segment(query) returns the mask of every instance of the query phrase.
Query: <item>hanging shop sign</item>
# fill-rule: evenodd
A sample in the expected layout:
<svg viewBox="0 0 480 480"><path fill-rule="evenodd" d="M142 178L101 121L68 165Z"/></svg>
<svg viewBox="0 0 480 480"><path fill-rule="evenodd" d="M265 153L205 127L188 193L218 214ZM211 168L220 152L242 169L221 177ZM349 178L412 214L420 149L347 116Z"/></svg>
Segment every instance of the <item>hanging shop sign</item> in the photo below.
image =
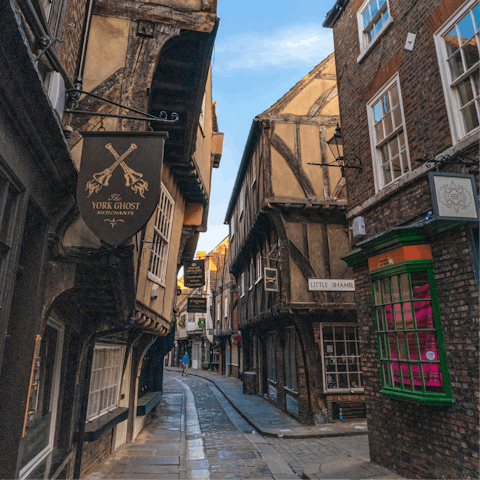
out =
<svg viewBox="0 0 480 480"><path fill-rule="evenodd" d="M351 292L355 291L355 284L354 280L346 279L308 279L309 291L324 291Z"/></svg>
<svg viewBox="0 0 480 480"><path fill-rule="evenodd" d="M205 265L204 260L197 260L195 261L184 262L184 286L188 288L194 288L201 287L205 285Z"/></svg>
<svg viewBox="0 0 480 480"><path fill-rule="evenodd" d="M265 267L264 270L264 285L265 291L278 291L278 270L275 268L269 268Z"/></svg>
<svg viewBox="0 0 480 480"><path fill-rule="evenodd" d="M207 311L207 299L205 298L198 298L194 297L192 298L188 298L187 305L187 312L190 313L206 313Z"/></svg>
<svg viewBox="0 0 480 480"><path fill-rule="evenodd" d="M433 205L435 217L442 220L479 221L479 206L476 188L475 184L474 175L430 172L429 178L432 194Z"/></svg>
<svg viewBox="0 0 480 480"><path fill-rule="evenodd" d="M77 192L77 203L83 219L92 232L102 240L111 245L117 245L132 237L148 222L154 212L159 200L164 147L165 140L169 137L167 132L82 132L84 138L81 163L78 179Z"/></svg>

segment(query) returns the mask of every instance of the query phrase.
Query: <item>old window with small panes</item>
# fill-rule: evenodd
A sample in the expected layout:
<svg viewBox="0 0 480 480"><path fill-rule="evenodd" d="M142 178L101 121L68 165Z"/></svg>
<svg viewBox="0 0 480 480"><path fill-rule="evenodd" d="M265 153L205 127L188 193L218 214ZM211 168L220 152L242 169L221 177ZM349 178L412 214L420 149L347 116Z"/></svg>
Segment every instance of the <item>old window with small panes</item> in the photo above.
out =
<svg viewBox="0 0 480 480"><path fill-rule="evenodd" d="M174 200L167 190L163 183L161 185L161 195L157 210L151 254L148 275L149 279L162 285L165 285L165 281L170 240L174 214Z"/></svg>
<svg viewBox="0 0 480 480"><path fill-rule="evenodd" d="M360 366L360 359L358 329L357 325L347 324L321 324L321 342L322 356L324 367L324 391L349 390L359 390L363 389L362 376Z"/></svg>
<svg viewBox="0 0 480 480"><path fill-rule="evenodd" d="M366 0L359 9L357 14L361 49L362 51L366 51L375 39L383 30L391 20L388 0Z"/></svg>
<svg viewBox="0 0 480 480"><path fill-rule="evenodd" d="M445 356L437 302L434 276L432 269L406 265L396 270L394 274L381 277L381 273L374 275L373 294L375 313L375 325L377 333L383 386L383 392L402 396L429 403L451 403L451 392Z"/></svg>
<svg viewBox="0 0 480 480"><path fill-rule="evenodd" d="M480 107L480 76L479 72L480 60L480 4L478 0L471 0L464 3L460 9L446 22L434 36L448 113L454 142L461 140L466 135L479 129Z"/></svg>
<svg viewBox="0 0 480 480"><path fill-rule="evenodd" d="M408 146L399 79L397 73L367 105L371 143L372 157L374 165L376 191L380 190L405 174L411 171L411 167Z"/></svg>
<svg viewBox="0 0 480 480"><path fill-rule="evenodd" d="M87 421L91 421L98 417L115 409L118 404L119 391L125 350L124 346L97 345L94 350L87 413Z"/></svg>

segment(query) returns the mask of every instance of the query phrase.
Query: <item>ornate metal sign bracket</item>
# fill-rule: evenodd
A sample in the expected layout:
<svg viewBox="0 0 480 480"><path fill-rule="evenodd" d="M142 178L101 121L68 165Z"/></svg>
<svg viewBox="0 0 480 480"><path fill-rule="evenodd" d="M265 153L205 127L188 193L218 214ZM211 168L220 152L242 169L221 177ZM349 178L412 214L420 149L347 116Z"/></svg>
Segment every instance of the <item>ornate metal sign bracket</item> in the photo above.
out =
<svg viewBox="0 0 480 480"><path fill-rule="evenodd" d="M158 117L112 101L91 93L89 92L85 92L79 89L69 89L70 98L76 103L74 109L65 109L64 112L66 113L88 115L106 117L111 117L143 121L170 123L176 123L179 119L179 115L174 112L171 115L171 119L168 119L168 115L165 111L161 111ZM78 104L78 100L81 95L87 95L113 105L133 112L143 116L142 117L130 115L123 115L101 112L97 112L81 110L77 110Z"/></svg>
<svg viewBox="0 0 480 480"><path fill-rule="evenodd" d="M427 166L435 166L436 171L439 172L439 167L445 164L450 164L459 165L465 168L476 168L478 171L479 165L479 154L474 158L468 157L460 153L452 155L445 155L429 156L426 154L421 158L415 160L416 162L423 163L427 164Z"/></svg>

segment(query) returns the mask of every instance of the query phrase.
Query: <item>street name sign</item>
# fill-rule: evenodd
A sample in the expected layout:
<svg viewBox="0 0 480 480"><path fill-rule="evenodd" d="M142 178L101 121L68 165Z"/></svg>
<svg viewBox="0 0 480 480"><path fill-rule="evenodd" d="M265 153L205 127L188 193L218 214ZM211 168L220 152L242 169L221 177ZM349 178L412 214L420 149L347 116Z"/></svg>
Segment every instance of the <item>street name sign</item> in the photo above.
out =
<svg viewBox="0 0 480 480"><path fill-rule="evenodd" d="M308 279L309 291L331 291L344 292L355 291L355 284L354 280L344 279Z"/></svg>

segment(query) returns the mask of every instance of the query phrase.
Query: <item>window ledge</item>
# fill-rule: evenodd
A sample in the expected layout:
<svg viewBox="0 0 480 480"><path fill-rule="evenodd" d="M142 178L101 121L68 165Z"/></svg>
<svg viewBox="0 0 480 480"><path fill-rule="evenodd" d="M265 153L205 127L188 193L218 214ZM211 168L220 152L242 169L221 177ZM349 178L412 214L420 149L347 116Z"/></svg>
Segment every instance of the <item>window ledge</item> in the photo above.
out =
<svg viewBox="0 0 480 480"><path fill-rule="evenodd" d="M451 405L455 403L453 399L445 396L422 394L416 394L385 388L381 390L381 393L387 396L403 401L407 401L434 406Z"/></svg>
<svg viewBox="0 0 480 480"><path fill-rule="evenodd" d="M256 285L263 279L263 276L259 277L255 282L255 286Z"/></svg>
<svg viewBox="0 0 480 480"><path fill-rule="evenodd" d="M85 430L85 441L89 442L94 441L98 439L106 432L114 428L118 424L128 419L128 413L129 409L125 407L119 407L114 410L110 412L105 414L98 418L87 424Z"/></svg>
<svg viewBox="0 0 480 480"><path fill-rule="evenodd" d="M287 386L284 386L284 390L291 394L298 396L299 394L299 392Z"/></svg>
<svg viewBox="0 0 480 480"><path fill-rule="evenodd" d="M417 168L405 174L394 181L377 192L371 197L366 200L361 204L346 213L347 220L359 215L383 200L387 197L393 194L399 189L416 180L425 174L435 169L435 165L427 162ZM453 155L465 151L473 145L477 143L479 138L479 132L475 131L465 137L455 145L438 154L436 157L440 157L448 155Z"/></svg>
<svg viewBox="0 0 480 480"><path fill-rule="evenodd" d="M149 392L138 399L137 408L137 416L145 416L158 404L161 399L161 392Z"/></svg>
<svg viewBox="0 0 480 480"><path fill-rule="evenodd" d="M385 23L380 31L374 38L366 47L360 54L357 59L357 63L361 63L363 60L377 43L378 43L379 39L383 36L393 22L393 21L390 17L386 24Z"/></svg>

